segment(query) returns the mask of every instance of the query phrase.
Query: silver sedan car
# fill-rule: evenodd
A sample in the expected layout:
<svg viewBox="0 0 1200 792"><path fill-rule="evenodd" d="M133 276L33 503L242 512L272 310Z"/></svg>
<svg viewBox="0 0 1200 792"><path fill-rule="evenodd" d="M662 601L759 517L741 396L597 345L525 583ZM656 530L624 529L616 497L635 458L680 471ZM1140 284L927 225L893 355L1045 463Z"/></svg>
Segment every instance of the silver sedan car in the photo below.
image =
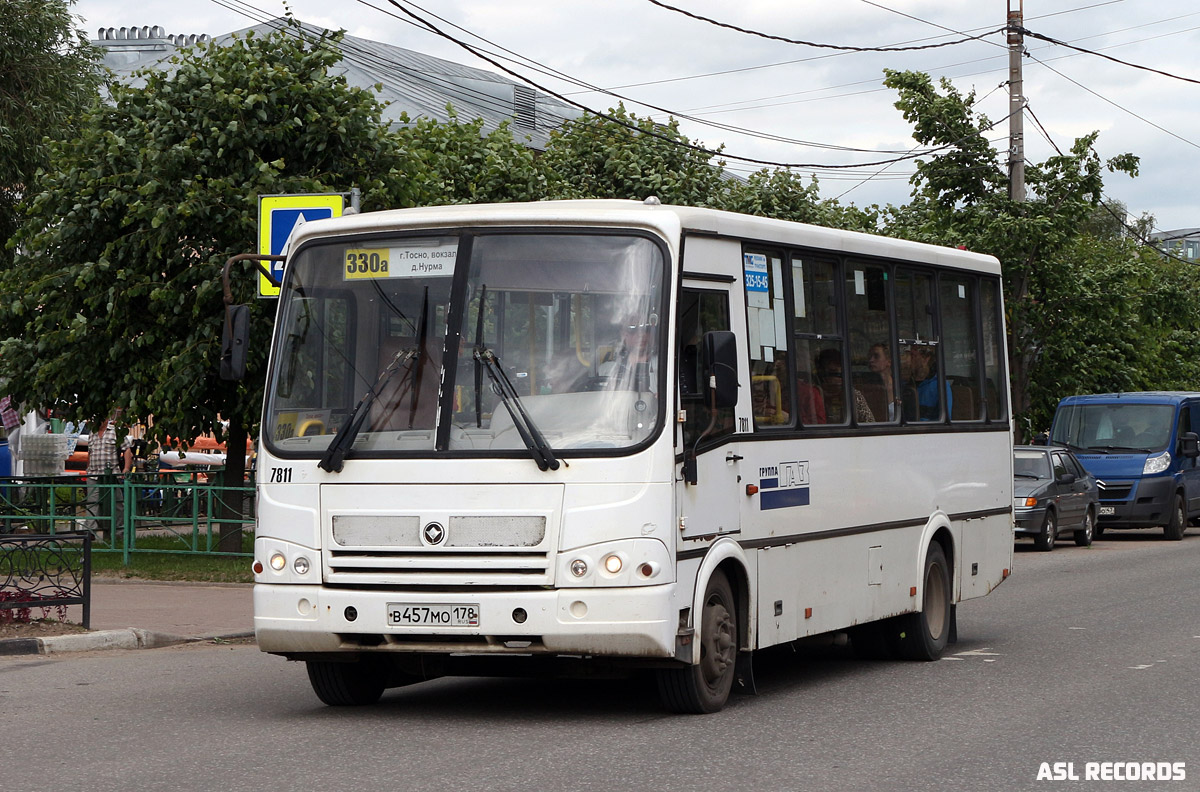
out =
<svg viewBox="0 0 1200 792"><path fill-rule="evenodd" d="M1097 480L1086 472L1068 449L1050 446L1015 446L1014 451L1014 510L1015 536L1033 538L1036 549L1051 551L1061 531L1073 530L1075 543L1080 546L1089 546L1094 538L1099 500Z"/></svg>

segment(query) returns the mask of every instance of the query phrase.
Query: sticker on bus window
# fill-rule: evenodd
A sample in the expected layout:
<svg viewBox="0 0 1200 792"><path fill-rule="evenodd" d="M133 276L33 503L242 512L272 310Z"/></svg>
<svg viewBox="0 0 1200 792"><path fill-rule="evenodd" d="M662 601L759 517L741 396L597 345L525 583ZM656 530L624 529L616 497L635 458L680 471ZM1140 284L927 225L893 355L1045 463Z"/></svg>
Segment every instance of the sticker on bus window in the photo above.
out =
<svg viewBox="0 0 1200 792"><path fill-rule="evenodd" d="M398 278L452 277L457 254L457 245L378 248L355 248L346 250L343 262L343 280Z"/></svg>
<svg viewBox="0 0 1200 792"><path fill-rule="evenodd" d="M810 500L809 483L809 461L794 461L759 467L759 510L786 508L809 505Z"/></svg>
<svg viewBox="0 0 1200 792"><path fill-rule="evenodd" d="M744 285L748 306L759 308L770 308L769 298L770 284L766 255L747 253L744 256Z"/></svg>

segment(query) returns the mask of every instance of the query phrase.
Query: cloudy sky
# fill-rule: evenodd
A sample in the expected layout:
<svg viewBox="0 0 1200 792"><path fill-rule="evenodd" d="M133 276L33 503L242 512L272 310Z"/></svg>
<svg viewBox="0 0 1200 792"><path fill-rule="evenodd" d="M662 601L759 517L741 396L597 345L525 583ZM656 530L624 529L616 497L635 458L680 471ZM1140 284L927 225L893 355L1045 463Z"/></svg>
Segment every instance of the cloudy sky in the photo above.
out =
<svg viewBox="0 0 1200 792"><path fill-rule="evenodd" d="M537 84L599 111L621 102L638 115L687 117L681 128L689 137L738 157L804 165L799 172L817 174L823 196L861 205L906 202L911 162L866 166L862 163L890 160L914 148L909 127L894 106L895 93L881 86L883 69L913 70L951 79L959 91L976 93L980 110L997 124L993 137L1000 151L1008 147L1008 56L1005 42L1006 0L674 0L662 0L666 5L751 31L841 48L821 48L773 40L700 21L647 0L437 0L395 2L470 45L516 60L504 64ZM1034 38L1025 40L1024 77L1026 158L1038 162L1071 145L1076 136L1099 130L1096 150L1104 159L1129 151L1142 159L1140 176L1108 175L1105 195L1125 203L1133 215L1152 214L1160 231L1200 225L1200 15L1195 0L1032 0L1022 8L1027 30L1090 52L1083 52ZM74 7L90 37L103 27L159 25L169 34L225 34L285 13L281 0L79 0ZM482 68L494 68L453 43L421 27L388 0L289 0L288 5L301 20ZM926 47L972 37L978 40L899 52L856 52L844 48ZM730 168L745 172L757 167L730 161ZM1007 0L1015 10L1023 0Z"/></svg>

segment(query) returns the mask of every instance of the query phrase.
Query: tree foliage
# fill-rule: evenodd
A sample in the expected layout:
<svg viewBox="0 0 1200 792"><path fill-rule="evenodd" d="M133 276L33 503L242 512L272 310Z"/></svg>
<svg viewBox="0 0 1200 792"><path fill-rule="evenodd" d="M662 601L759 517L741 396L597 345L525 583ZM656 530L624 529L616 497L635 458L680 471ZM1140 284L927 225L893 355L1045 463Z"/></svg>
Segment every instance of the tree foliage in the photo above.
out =
<svg viewBox="0 0 1200 792"><path fill-rule="evenodd" d="M567 122L554 132L540 163L546 174L546 197L558 199L583 198L623 198L639 200L655 195L662 203L698 206L709 206L722 185L722 163L714 163L710 154L681 134L674 118L664 125L628 113L622 105L609 112L608 117L587 115Z"/></svg>
<svg viewBox="0 0 1200 792"><path fill-rule="evenodd" d="M371 93L351 88L329 68L338 60L334 50L279 33L263 37L251 35L226 46L201 45L174 58L170 70L144 72L145 87L113 86L111 101L85 112L78 137L51 146L48 173L25 207L27 221L16 238L20 248L15 268L0 274L2 357L12 393L27 404L61 404L68 417L94 420L120 404L131 415L154 415L154 434L187 440L203 432L223 433L217 415L244 429L258 420L266 343L252 345L248 368L257 376L239 384L216 379L222 314L221 267L231 254L256 249L257 194L343 191L358 185L366 208L391 206L404 196L406 184L396 176L403 157L381 121L379 106ZM240 296L251 304L254 336L261 341L268 337L274 302L249 299L252 278L240 277Z"/></svg>
<svg viewBox="0 0 1200 792"><path fill-rule="evenodd" d="M0 268L8 268L12 252L5 244L13 234L18 223L15 209L21 195L34 189L36 172L47 163L47 148L43 139L66 137L74 127L78 111L95 101L102 76L98 53L75 27L75 18L68 10L73 1L53 2L42 0L0 0L0 19L4 20L3 34L0 38Z"/></svg>

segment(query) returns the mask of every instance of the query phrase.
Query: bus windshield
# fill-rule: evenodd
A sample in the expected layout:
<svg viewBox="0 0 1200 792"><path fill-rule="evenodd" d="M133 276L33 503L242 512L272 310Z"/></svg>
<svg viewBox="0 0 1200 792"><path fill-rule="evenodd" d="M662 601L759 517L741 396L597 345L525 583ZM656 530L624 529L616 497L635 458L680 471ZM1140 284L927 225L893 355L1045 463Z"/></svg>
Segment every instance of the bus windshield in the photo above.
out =
<svg viewBox="0 0 1200 792"><path fill-rule="evenodd" d="M649 238L628 233L537 233L529 231L338 239L305 246L289 261L277 326L264 435L277 451L298 455L322 455L340 431L346 457L437 452L528 452L531 433L556 451L629 448L648 440L661 423L664 366L660 366L665 266L662 248Z"/></svg>
<svg viewBox="0 0 1200 792"><path fill-rule="evenodd" d="M1050 443L1093 452L1122 453L1143 452L1147 453L1163 449L1169 443L1174 415L1174 406L1166 404L1142 404L1122 402L1101 404L1076 404L1062 407L1055 421Z"/></svg>

